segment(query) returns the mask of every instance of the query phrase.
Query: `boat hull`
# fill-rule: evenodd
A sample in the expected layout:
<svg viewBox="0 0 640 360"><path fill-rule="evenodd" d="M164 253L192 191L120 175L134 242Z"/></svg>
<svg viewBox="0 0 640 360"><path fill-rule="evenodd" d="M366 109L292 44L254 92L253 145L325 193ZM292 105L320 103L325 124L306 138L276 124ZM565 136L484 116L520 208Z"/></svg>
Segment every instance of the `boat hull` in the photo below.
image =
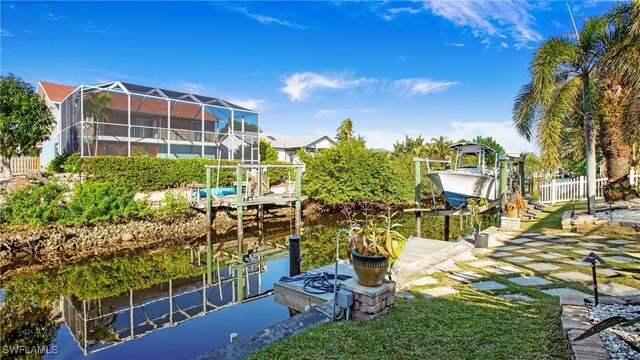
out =
<svg viewBox="0 0 640 360"><path fill-rule="evenodd" d="M459 209L465 206L469 198L485 198L491 201L496 199L496 180L492 177L487 175L450 171L427 173L426 175L438 188L443 194L450 205L454 208Z"/></svg>

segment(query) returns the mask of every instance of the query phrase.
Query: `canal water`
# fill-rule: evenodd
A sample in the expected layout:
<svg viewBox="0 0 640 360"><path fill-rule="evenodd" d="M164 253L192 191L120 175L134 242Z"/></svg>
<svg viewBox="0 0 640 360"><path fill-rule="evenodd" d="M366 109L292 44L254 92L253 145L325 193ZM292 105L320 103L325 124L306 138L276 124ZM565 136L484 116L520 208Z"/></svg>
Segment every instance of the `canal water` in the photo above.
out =
<svg viewBox="0 0 640 360"><path fill-rule="evenodd" d="M289 265L286 237L293 232L291 218L282 221L265 223L265 236L259 237L255 228L247 231L243 252L244 265L237 266L237 244L233 240L234 234L218 235L212 256L212 277L207 279L205 237L187 245L169 245L146 252L31 272L26 271L3 281L0 292L2 307L0 311L0 358L16 358L15 353L30 354L27 358L76 359L121 359L130 358L189 359L229 343L231 332L242 338L290 317L288 308L275 303L271 294L274 282L288 275ZM303 271L334 262L336 230L347 225L343 215L323 213L306 221L302 231ZM443 218L423 218L423 237L443 239ZM452 238L471 232L471 219L451 217ZM397 221L403 224L402 231L407 236L413 235L415 224L413 214L400 216ZM342 251L346 255L345 240Z"/></svg>

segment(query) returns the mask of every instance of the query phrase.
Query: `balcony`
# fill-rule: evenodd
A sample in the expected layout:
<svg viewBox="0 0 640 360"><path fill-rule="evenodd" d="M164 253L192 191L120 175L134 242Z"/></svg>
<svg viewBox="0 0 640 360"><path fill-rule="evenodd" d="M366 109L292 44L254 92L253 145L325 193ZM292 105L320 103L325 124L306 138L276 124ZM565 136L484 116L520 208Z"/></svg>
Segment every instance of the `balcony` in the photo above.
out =
<svg viewBox="0 0 640 360"><path fill-rule="evenodd" d="M85 122L84 135L85 139L89 139L96 138L101 141L132 142L163 143L171 142L172 143L190 145L196 145L204 143L212 145L218 143L220 136L214 132L206 132L174 128L170 129L166 128L145 126L133 125L129 126L125 124Z"/></svg>

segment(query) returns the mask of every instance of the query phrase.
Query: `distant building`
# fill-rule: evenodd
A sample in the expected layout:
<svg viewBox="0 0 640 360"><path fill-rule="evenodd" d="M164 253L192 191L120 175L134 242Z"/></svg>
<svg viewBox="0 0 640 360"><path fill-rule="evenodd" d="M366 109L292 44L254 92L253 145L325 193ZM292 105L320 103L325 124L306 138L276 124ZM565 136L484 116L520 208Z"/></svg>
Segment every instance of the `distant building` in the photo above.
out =
<svg viewBox="0 0 640 360"><path fill-rule="evenodd" d="M303 149L309 153L314 154L324 149L330 148L336 145L336 143L333 139L326 135L319 135L297 136L286 135L267 133L261 133L260 137L270 143L278 152L278 160L293 163L299 163L299 159L297 157L298 150Z"/></svg>
<svg viewBox="0 0 640 360"><path fill-rule="evenodd" d="M56 121L55 127L50 140L43 143L41 162L44 167L56 154L79 152L82 157L101 155L115 155L126 156L145 154L152 156L174 158L192 157L215 158L253 162L259 162L259 113L217 98L127 83L115 82L93 86L83 85L76 87L40 81L36 90L51 109ZM84 108L96 94L109 94L110 101L98 119Z"/></svg>

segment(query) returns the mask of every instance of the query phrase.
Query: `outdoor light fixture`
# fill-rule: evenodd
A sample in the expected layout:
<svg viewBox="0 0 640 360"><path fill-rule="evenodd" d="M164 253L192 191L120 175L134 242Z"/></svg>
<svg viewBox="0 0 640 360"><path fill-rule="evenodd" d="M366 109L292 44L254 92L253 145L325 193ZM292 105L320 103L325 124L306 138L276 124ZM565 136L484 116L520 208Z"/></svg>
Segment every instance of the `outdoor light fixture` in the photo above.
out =
<svg viewBox="0 0 640 360"><path fill-rule="evenodd" d="M609 204L609 208L610 220L613 221L613 212L612 207L613 201L609 200L611 201L606 202Z"/></svg>
<svg viewBox="0 0 640 360"><path fill-rule="evenodd" d="M592 270L593 286L595 305L598 305L598 292L597 288L596 269L596 263L604 264L605 262L603 259L593 252L591 252L580 261L584 262L589 263L592 265Z"/></svg>
<svg viewBox="0 0 640 360"><path fill-rule="evenodd" d="M572 217L575 216L575 200L576 199L572 198L572 215L571 213Z"/></svg>

